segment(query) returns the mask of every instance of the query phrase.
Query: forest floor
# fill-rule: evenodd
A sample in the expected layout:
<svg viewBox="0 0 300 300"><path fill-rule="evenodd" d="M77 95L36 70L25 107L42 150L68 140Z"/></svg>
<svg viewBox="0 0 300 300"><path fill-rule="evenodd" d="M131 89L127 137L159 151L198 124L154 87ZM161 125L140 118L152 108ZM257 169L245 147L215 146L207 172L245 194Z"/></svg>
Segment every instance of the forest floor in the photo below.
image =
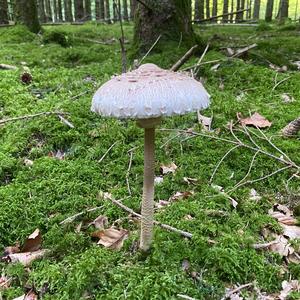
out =
<svg viewBox="0 0 300 300"><path fill-rule="evenodd" d="M26 244L21 251L37 249L42 235L42 248L50 250L45 257L34 261L28 266L1 261L0 294L3 299L13 299L31 290L46 299L180 299L179 293L197 299L221 299L227 293L240 286L240 290L232 294L240 299L275 299L282 291L282 282L291 299L300 299L299 282L293 280L300 279L299 249L299 227L288 227L294 234L282 234L287 224L297 224L300 213L299 166L299 137L285 138L279 133L286 124L300 115L300 72L295 62L300 60L300 34L294 26L276 27L202 27L196 29L206 43L211 40L209 50L203 61L221 59L220 65L206 64L201 67L198 74L212 97L211 107L200 113L213 118L210 131L203 129L195 113L184 116L165 119L157 131L156 156L156 174L162 182L156 185L155 199L158 203L155 215L156 220L193 234L192 240L156 227L152 253L144 258L137 250L139 227L137 220L111 202L106 193L138 212L140 208L143 165L143 133L134 122L102 118L90 112L92 95L100 85L121 71L121 55L118 40L120 33L119 26L87 24L83 26L56 26L44 28L44 36L35 36L21 27L0 29L0 62L17 66L18 70L0 70L0 120L47 111L61 111L69 114L60 119L53 115L0 123L0 247L4 249L17 243ZM116 241L121 250L107 249L90 236L96 228L89 224L99 215L108 217L107 229L112 226L128 230L128 239ZM187 50L179 43L162 46L158 43L156 50L143 61L155 63L164 68L170 68ZM245 131L236 118L238 111L245 118L257 111L273 124L262 130L250 127ZM225 54L226 47L244 47L255 43L259 45L242 58L228 59ZM20 79L23 67L32 74L32 83L24 84ZM160 166L174 163L178 168L173 173L161 174ZM125 24L126 47L130 49L133 27ZM40 232L31 237L31 246L24 240L38 228ZM200 57L194 57L182 68L195 64ZM65 218L84 212L69 222L61 223ZM277 238L282 239L273 245L264 244ZM230 133L229 124L232 119L234 124ZM275 172L271 177L255 181ZM225 158L224 153L235 147ZM203 135L191 135L191 127L194 132ZM212 176L223 156L223 161ZM242 180L243 186L235 186Z"/></svg>

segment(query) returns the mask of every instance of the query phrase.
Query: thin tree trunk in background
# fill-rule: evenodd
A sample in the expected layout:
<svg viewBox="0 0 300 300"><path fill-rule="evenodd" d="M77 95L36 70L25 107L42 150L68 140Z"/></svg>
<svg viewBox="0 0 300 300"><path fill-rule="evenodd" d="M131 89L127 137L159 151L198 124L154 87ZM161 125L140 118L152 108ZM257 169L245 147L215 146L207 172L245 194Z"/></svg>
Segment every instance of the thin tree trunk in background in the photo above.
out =
<svg viewBox="0 0 300 300"><path fill-rule="evenodd" d="M236 6L236 11L239 11L241 8L241 0L237 0L236 3L237 3ZM240 22L241 18L241 14L239 13L237 13L235 18L236 22L236 23Z"/></svg>
<svg viewBox="0 0 300 300"><path fill-rule="evenodd" d="M289 0L281 0L280 3L278 11L278 13L277 17L280 21L280 23L283 23L288 16Z"/></svg>
<svg viewBox="0 0 300 300"><path fill-rule="evenodd" d="M234 0L231 0L231 13L235 12L234 11ZM232 13L230 16L230 23L233 23L234 16Z"/></svg>
<svg viewBox="0 0 300 300"><path fill-rule="evenodd" d="M259 18L260 12L260 8L261 0L255 0L254 3L254 7L253 18L256 20L260 19Z"/></svg>
<svg viewBox="0 0 300 300"><path fill-rule="evenodd" d="M110 5L109 0L105 0L105 18L106 22L110 22L111 17L110 16Z"/></svg>
<svg viewBox="0 0 300 300"><path fill-rule="evenodd" d="M9 23L8 18L9 20L8 15L8 5L7 0L0 0L0 24L7 24Z"/></svg>
<svg viewBox="0 0 300 300"><path fill-rule="evenodd" d="M91 8L91 1L89 0L85 0L84 5L85 3L84 16L84 20L90 20L92 19Z"/></svg>
<svg viewBox="0 0 300 300"><path fill-rule="evenodd" d="M100 20L104 21L103 20L105 19L105 5L104 0L100 0Z"/></svg>
<svg viewBox="0 0 300 300"><path fill-rule="evenodd" d="M83 0L75 0L74 4L75 8L75 20L78 21L83 21L84 15L84 13Z"/></svg>
<svg viewBox="0 0 300 300"><path fill-rule="evenodd" d="M100 0L95 0L95 16L96 20L100 20Z"/></svg>
<svg viewBox="0 0 300 300"><path fill-rule="evenodd" d="M65 21L70 22L74 21L73 20L72 9L72 0L64 0L64 7L65 17Z"/></svg>
<svg viewBox="0 0 300 300"><path fill-rule="evenodd" d="M224 0L223 5L223 16L224 14L223 18L223 22L227 23L228 21L228 15L225 14L228 14L228 7L229 3L227 2L230 0Z"/></svg>
<svg viewBox="0 0 300 300"><path fill-rule="evenodd" d="M58 17L57 4L57 0L53 0L53 8L54 22L57 22L58 21Z"/></svg>
<svg viewBox="0 0 300 300"><path fill-rule="evenodd" d="M52 12L50 0L45 0L45 8L46 18L46 22L53 22Z"/></svg>
<svg viewBox="0 0 300 300"><path fill-rule="evenodd" d="M247 20L251 19L252 7L252 0L247 0L247 7L245 7L249 10L246 12L246 19L249 19Z"/></svg>
<svg viewBox="0 0 300 300"><path fill-rule="evenodd" d="M240 9L242 10L246 9L245 8L245 0L241 0L240 5ZM242 11L240 14L240 20L241 22L244 18L244 12Z"/></svg>
<svg viewBox="0 0 300 300"><path fill-rule="evenodd" d="M61 21L62 23L63 19L62 8L62 4L61 0L58 0L58 8L57 6L58 10L58 15L59 21Z"/></svg>
<svg viewBox="0 0 300 300"><path fill-rule="evenodd" d="M117 5L116 1L113 0L113 22L115 23L119 20L118 11Z"/></svg>
<svg viewBox="0 0 300 300"><path fill-rule="evenodd" d="M199 10L199 0L195 0L194 5L194 20L198 20L200 19Z"/></svg>
<svg viewBox="0 0 300 300"><path fill-rule="evenodd" d="M210 0L206 0L206 17L207 19L210 18Z"/></svg>
<svg viewBox="0 0 300 300"><path fill-rule="evenodd" d="M135 15L135 12L137 8L137 1L135 0L130 0L130 19L133 20Z"/></svg>
<svg viewBox="0 0 300 300"><path fill-rule="evenodd" d="M218 6L218 0L213 0L212 15L213 16L217 16ZM217 22L217 19L214 19L213 22Z"/></svg>
<svg viewBox="0 0 300 300"><path fill-rule="evenodd" d="M47 21L45 10L44 0L39 0L38 3L38 11L40 20L42 23L46 23Z"/></svg>
<svg viewBox="0 0 300 300"><path fill-rule="evenodd" d="M169 41L182 41L182 43L188 46L194 45L195 41L195 37L192 26L191 17L191 0L162 0L158 1L154 0L148 0L147 2L144 0L148 7L140 4L138 6L135 18L134 39L134 43L140 52L145 52L152 46L155 40L161 35L160 42Z"/></svg>
<svg viewBox="0 0 300 300"><path fill-rule="evenodd" d="M16 0L15 5L16 11L17 22L26 26L31 32L38 33L41 29L40 24L38 18L38 13L36 0Z"/></svg>
<svg viewBox="0 0 300 300"><path fill-rule="evenodd" d="M128 21L129 20L128 13L128 2L127 0L123 0L123 17L125 21Z"/></svg>
<svg viewBox="0 0 300 300"><path fill-rule="evenodd" d="M199 2L199 19L202 20L203 20L205 15L204 11L205 3L204 1L206 0L198 0Z"/></svg>
<svg viewBox="0 0 300 300"><path fill-rule="evenodd" d="M265 18L266 23L267 22L271 22L272 21L273 11L274 0L268 0L267 3Z"/></svg>

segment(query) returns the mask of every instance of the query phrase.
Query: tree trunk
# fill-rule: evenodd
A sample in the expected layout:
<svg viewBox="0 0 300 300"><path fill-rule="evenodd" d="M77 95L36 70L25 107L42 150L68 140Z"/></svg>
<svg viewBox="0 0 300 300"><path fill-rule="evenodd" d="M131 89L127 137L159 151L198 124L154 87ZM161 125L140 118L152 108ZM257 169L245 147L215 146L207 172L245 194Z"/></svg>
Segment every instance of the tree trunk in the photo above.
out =
<svg viewBox="0 0 300 300"><path fill-rule="evenodd" d="M75 0L74 4L75 8L75 20L81 22L79 21L83 21L84 15L84 13L83 0Z"/></svg>
<svg viewBox="0 0 300 300"><path fill-rule="evenodd" d="M38 8L39 18L42 23L46 23L47 21L45 10L44 0L39 0L38 3Z"/></svg>
<svg viewBox="0 0 300 300"><path fill-rule="evenodd" d="M47 22L53 22L52 12L50 0L45 0L45 6L46 18Z"/></svg>
<svg viewBox="0 0 300 300"><path fill-rule="evenodd" d="M136 0L130 0L130 19L133 20L134 20L135 12L137 7L137 3Z"/></svg>
<svg viewBox="0 0 300 300"><path fill-rule="evenodd" d="M209 19L210 17L210 0L206 0L206 19Z"/></svg>
<svg viewBox="0 0 300 300"><path fill-rule="evenodd" d="M110 5L109 0L105 0L105 18L106 22L110 22L111 17L110 16Z"/></svg>
<svg viewBox="0 0 300 300"><path fill-rule="evenodd" d="M8 5L7 0L0 0L0 24L6 24L10 23L8 21Z"/></svg>
<svg viewBox="0 0 300 300"><path fill-rule="evenodd" d="M74 21L73 20L72 7L72 0L64 0L64 5L65 17L65 21L70 22Z"/></svg>
<svg viewBox="0 0 300 300"><path fill-rule="evenodd" d="M85 3L84 16L84 20L90 20L92 19L91 10L91 0L85 0L84 5Z"/></svg>
<svg viewBox="0 0 300 300"><path fill-rule="evenodd" d="M123 0L123 17L125 21L128 21L129 20L128 13L128 4L127 0Z"/></svg>
<svg viewBox="0 0 300 300"><path fill-rule="evenodd" d="M217 16L218 6L218 0L213 0L212 15L213 16ZM217 19L214 19L213 22L217 22Z"/></svg>
<svg viewBox="0 0 300 300"><path fill-rule="evenodd" d="M57 4L57 0L53 0L53 8L54 22L57 22L58 20L58 15Z"/></svg>
<svg viewBox="0 0 300 300"><path fill-rule="evenodd" d="M153 43L158 37L160 35L162 36L161 40L174 41L178 41L180 40L190 46L192 43L196 43L191 21L191 0L163 0L159 1L151 0L144 0L144 3L148 6L138 4L135 20L134 40L135 44L140 51L143 52L149 49Z"/></svg>
<svg viewBox="0 0 300 300"><path fill-rule="evenodd" d="M234 0L231 0L231 13L235 12L234 11ZM233 23L234 16L232 13L230 16L230 23Z"/></svg>
<svg viewBox="0 0 300 300"><path fill-rule="evenodd" d="M261 0L255 0L254 3L254 7L253 18L256 20L260 19L259 18L260 12L260 8Z"/></svg>
<svg viewBox="0 0 300 300"><path fill-rule="evenodd" d="M280 21L280 23L283 23L288 16L289 0L281 0L280 3L277 17Z"/></svg>
<svg viewBox="0 0 300 300"><path fill-rule="evenodd" d="M24 25L28 27L29 30L35 33L38 33L41 29L40 24L38 18L38 14L36 0L16 0L15 5L16 3L16 12L17 22Z"/></svg>
<svg viewBox="0 0 300 300"><path fill-rule="evenodd" d="M266 23L267 22L271 22L272 21L273 11L274 0L268 0L267 3L265 18Z"/></svg>
<svg viewBox="0 0 300 300"><path fill-rule="evenodd" d="M61 0L58 0L58 8L57 6L58 10L58 17L60 22L64 21L63 20L62 7L62 5Z"/></svg>
<svg viewBox="0 0 300 300"><path fill-rule="evenodd" d="M223 22L227 23L228 21L228 15L225 14L228 14L228 7L229 5L228 0L224 0L223 5L223 16L224 14L223 18Z"/></svg>
<svg viewBox="0 0 300 300"><path fill-rule="evenodd" d="M245 8L245 0L241 0L241 2L240 9L242 10L246 9ZM240 20L241 22L244 18L244 12L242 11L240 14Z"/></svg>
<svg viewBox="0 0 300 300"><path fill-rule="evenodd" d="M236 3L237 3L236 6L236 11L239 11L241 8L241 0L237 0ZM235 18L236 22L236 23L240 22L241 18L241 14L239 13L237 13Z"/></svg>
<svg viewBox="0 0 300 300"><path fill-rule="evenodd" d="M113 1L113 22L115 23L119 20L118 11L119 11L117 6L117 2L115 1Z"/></svg>

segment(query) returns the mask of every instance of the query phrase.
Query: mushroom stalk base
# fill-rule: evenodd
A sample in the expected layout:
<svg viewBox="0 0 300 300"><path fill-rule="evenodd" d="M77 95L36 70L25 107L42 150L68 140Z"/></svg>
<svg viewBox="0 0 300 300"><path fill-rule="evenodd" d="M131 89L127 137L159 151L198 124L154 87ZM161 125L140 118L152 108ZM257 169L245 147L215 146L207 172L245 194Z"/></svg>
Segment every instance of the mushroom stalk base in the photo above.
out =
<svg viewBox="0 0 300 300"><path fill-rule="evenodd" d="M154 160L155 138L155 127L151 128L145 128L144 147L144 175L143 194L141 216L142 214L141 224L141 228L140 249L145 252L149 250L151 245L153 231L154 199Z"/></svg>

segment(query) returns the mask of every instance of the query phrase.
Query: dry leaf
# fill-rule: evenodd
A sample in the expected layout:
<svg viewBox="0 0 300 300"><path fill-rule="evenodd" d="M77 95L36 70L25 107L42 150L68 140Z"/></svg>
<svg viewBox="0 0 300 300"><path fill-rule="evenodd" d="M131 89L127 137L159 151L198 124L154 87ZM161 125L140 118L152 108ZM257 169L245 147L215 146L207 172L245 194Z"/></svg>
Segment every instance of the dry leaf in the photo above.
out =
<svg viewBox="0 0 300 300"><path fill-rule="evenodd" d="M109 200L113 198L112 194L108 192L102 192L101 190L98 194L98 197L103 199L105 200Z"/></svg>
<svg viewBox="0 0 300 300"><path fill-rule="evenodd" d="M18 241L15 245L16 246L10 246L5 248L4 250L4 254L3 254L4 256L15 253L19 253L20 251L20 246Z"/></svg>
<svg viewBox="0 0 300 300"><path fill-rule="evenodd" d="M32 160L25 158L24 161L25 166L26 166L30 167L34 165L33 164L34 162Z"/></svg>
<svg viewBox="0 0 300 300"><path fill-rule="evenodd" d="M282 284L282 291L281 291L279 296L278 299L283 300L287 299L290 293L294 291L300 291L300 285L298 280L293 280L289 281L283 281Z"/></svg>
<svg viewBox="0 0 300 300"><path fill-rule="evenodd" d="M101 215L97 217L94 221L89 224L88 225L88 226L93 225L94 225L96 229L103 230L108 224L108 218L105 216Z"/></svg>
<svg viewBox="0 0 300 300"><path fill-rule="evenodd" d="M185 258L182 262L182 269L185 273L186 272L190 269L190 262L186 259Z"/></svg>
<svg viewBox="0 0 300 300"><path fill-rule="evenodd" d="M32 290L28 292L28 293L21 296L13 299L14 300L36 300L38 299L38 295Z"/></svg>
<svg viewBox="0 0 300 300"><path fill-rule="evenodd" d="M99 236L100 240L99 239L98 244L102 245L107 248L115 250L119 250L122 248L124 240L127 239L128 235L128 231L124 229L122 229L118 230L113 228L108 228L110 229L103 230L99 232Z"/></svg>
<svg viewBox="0 0 300 300"><path fill-rule="evenodd" d="M194 178L187 177L183 177L183 180L185 183L194 185L198 183L198 179Z"/></svg>
<svg viewBox="0 0 300 300"><path fill-rule="evenodd" d="M291 63L294 64L298 69L299 71L300 69L300 61L295 61Z"/></svg>
<svg viewBox="0 0 300 300"><path fill-rule="evenodd" d="M281 99L282 99L284 103L288 103L296 101L295 100L295 99L287 94L288 93L284 93L281 95Z"/></svg>
<svg viewBox="0 0 300 300"><path fill-rule="evenodd" d="M275 252L282 256L288 256L293 253L294 253L294 248L290 245L288 241L284 236L281 235L277 237L277 238L269 247L270 251Z"/></svg>
<svg viewBox="0 0 300 300"><path fill-rule="evenodd" d="M192 191L186 191L184 192L177 192L172 196L169 198L169 201L176 201L186 199L195 193Z"/></svg>
<svg viewBox="0 0 300 300"><path fill-rule="evenodd" d="M53 157L60 160L64 160L66 155L66 153L60 150L55 151L57 152L54 151L50 151L48 154L49 157Z"/></svg>
<svg viewBox="0 0 300 300"><path fill-rule="evenodd" d="M39 229L37 229L26 239L22 248L22 252L30 252L35 251L40 249L42 241L41 233L40 233Z"/></svg>
<svg viewBox="0 0 300 300"><path fill-rule="evenodd" d="M83 222L81 222L76 226L75 231L76 233L80 233L82 228Z"/></svg>
<svg viewBox="0 0 300 300"><path fill-rule="evenodd" d="M245 118L241 118L241 113L237 113L237 116L239 121L241 125L246 126L254 126L259 128L263 128L270 127L272 123L270 122L265 118L261 115L259 113L255 112L251 117Z"/></svg>
<svg viewBox="0 0 300 300"><path fill-rule="evenodd" d="M4 258L2 259L8 262L15 263L20 263L25 266L26 266L30 265L33 261L43 257L48 253L49 253L49 250L43 249L45 250L40 250L32 252L19 253L11 254L7 256Z"/></svg>
<svg viewBox="0 0 300 300"><path fill-rule="evenodd" d="M262 198L261 197L257 192L256 190L252 188L250 191L250 195L249 199L253 201L258 201Z"/></svg>
<svg viewBox="0 0 300 300"><path fill-rule="evenodd" d="M185 216L184 219L189 221L194 219L194 217L188 214L188 215Z"/></svg>
<svg viewBox="0 0 300 300"><path fill-rule="evenodd" d="M177 168L178 168L176 164L172 162L173 163L171 163L167 165L162 164L160 167L160 170L163 175L165 175L169 173L173 173L174 174Z"/></svg>
<svg viewBox="0 0 300 300"><path fill-rule="evenodd" d="M293 225L297 224L297 220L293 217L293 213L285 206L277 203L273 205L273 208L268 211L268 214L277 219L280 223L288 225Z"/></svg>
<svg viewBox="0 0 300 300"><path fill-rule="evenodd" d="M220 63L213 65L210 70L213 71L217 71L220 66Z"/></svg>
<svg viewBox="0 0 300 300"><path fill-rule="evenodd" d="M158 185L162 183L164 179L163 180L163 176L156 176L154 179L154 184L157 185Z"/></svg>
<svg viewBox="0 0 300 300"><path fill-rule="evenodd" d="M235 52L232 48L228 47L227 49L226 47L227 55L228 56L232 56L236 53Z"/></svg>
<svg viewBox="0 0 300 300"><path fill-rule="evenodd" d="M281 224L281 225L283 229L284 230L283 235L291 239L300 239L300 227L296 226L291 226L283 224Z"/></svg>
<svg viewBox="0 0 300 300"><path fill-rule="evenodd" d="M159 201L155 203L155 207L158 209L164 208L170 205L171 203L170 201L160 200Z"/></svg>
<svg viewBox="0 0 300 300"><path fill-rule="evenodd" d="M207 131L211 131L212 118L201 115L200 111L198 109L197 113L198 119L198 123L202 125L203 128Z"/></svg>
<svg viewBox="0 0 300 300"><path fill-rule="evenodd" d="M73 129L75 126L69 121L61 115L58 115L59 118L64 124Z"/></svg>
<svg viewBox="0 0 300 300"><path fill-rule="evenodd" d="M236 101L241 101L246 97L246 93L242 91L241 93L236 96Z"/></svg>
<svg viewBox="0 0 300 300"><path fill-rule="evenodd" d="M11 278L7 278L6 276L2 275L0 278L0 292L8 288L9 288L10 284Z"/></svg>

